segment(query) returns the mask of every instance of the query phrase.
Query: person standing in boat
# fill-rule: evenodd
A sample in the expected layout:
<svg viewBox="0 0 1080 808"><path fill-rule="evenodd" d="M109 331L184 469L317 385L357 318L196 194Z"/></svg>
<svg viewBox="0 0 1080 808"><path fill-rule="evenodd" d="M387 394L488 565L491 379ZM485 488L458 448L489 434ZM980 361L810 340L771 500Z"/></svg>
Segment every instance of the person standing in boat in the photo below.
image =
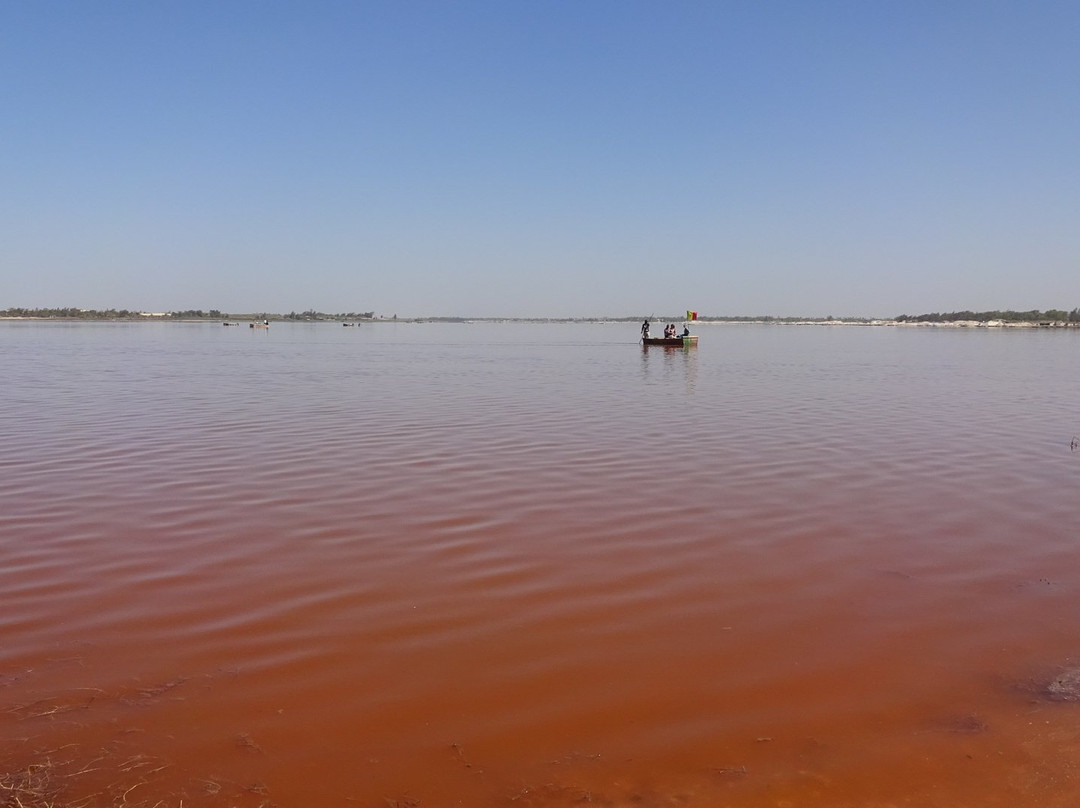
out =
<svg viewBox="0 0 1080 808"><path fill-rule="evenodd" d="M641 334L643 339L649 339L650 325L648 318L646 318L643 323L641 327Z"/></svg>

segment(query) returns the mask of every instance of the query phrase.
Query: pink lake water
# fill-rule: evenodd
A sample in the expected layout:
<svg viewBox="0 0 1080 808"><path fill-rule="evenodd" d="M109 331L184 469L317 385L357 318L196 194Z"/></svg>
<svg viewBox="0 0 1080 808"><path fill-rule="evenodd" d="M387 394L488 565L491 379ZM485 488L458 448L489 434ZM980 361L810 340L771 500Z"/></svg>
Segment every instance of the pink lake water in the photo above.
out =
<svg viewBox="0 0 1080 808"><path fill-rule="evenodd" d="M207 324L86 324L0 323L0 781L47 767L59 805L196 806L772 806L828 808L1077 806L1080 802L1080 703L1048 699L1046 683L1080 664L1080 449L1080 335L1077 331L702 325L697 349L641 348L632 324L276 324L264 331Z"/></svg>

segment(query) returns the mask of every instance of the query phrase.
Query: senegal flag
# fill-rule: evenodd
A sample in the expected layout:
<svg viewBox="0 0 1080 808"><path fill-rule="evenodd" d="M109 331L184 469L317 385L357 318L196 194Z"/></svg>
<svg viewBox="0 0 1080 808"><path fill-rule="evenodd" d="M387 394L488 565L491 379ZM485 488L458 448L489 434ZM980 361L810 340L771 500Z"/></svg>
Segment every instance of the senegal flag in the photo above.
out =
<svg viewBox="0 0 1080 808"><path fill-rule="evenodd" d="M686 320L691 321L696 321L698 317L698 312L694 311L687 310L686 315Z"/></svg>

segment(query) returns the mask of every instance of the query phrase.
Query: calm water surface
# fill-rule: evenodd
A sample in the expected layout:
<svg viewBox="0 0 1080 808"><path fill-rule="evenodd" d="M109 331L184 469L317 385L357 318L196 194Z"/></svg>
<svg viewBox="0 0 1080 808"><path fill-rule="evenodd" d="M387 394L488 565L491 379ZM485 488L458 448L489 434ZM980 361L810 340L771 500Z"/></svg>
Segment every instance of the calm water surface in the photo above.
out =
<svg viewBox="0 0 1080 808"><path fill-rule="evenodd" d="M1074 806L1080 802L1080 704L1046 699L1045 683L1080 662L1080 449L1080 332L702 325L697 350L642 349L634 325L447 324L275 325L265 331L204 324L78 324L11 322L0 325L0 777L47 766L64 802L92 806L675 806Z"/></svg>

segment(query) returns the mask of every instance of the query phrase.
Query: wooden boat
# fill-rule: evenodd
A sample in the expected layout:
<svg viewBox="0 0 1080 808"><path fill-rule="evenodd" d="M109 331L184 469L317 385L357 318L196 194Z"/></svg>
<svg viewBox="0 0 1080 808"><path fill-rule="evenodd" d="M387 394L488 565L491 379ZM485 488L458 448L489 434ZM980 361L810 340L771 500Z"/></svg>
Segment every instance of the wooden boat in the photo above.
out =
<svg viewBox="0 0 1080 808"><path fill-rule="evenodd" d="M269 328L269 323L265 321L261 323L255 322L249 323L249 328Z"/></svg>
<svg viewBox="0 0 1080 808"><path fill-rule="evenodd" d="M662 346L675 347L696 346L698 342L698 335L689 335L687 336L677 336L673 338L652 337L642 339L645 346Z"/></svg>

